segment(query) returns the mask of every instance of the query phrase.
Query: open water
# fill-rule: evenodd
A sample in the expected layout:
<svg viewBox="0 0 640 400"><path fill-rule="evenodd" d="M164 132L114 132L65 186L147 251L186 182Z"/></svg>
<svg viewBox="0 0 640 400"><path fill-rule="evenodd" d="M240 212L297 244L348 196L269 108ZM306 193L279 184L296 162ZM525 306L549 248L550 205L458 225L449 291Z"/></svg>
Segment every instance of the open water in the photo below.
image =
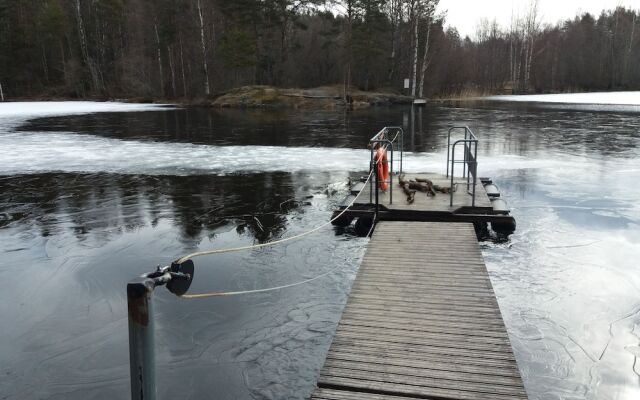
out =
<svg viewBox="0 0 640 400"><path fill-rule="evenodd" d="M511 207L519 227L508 243L482 243L484 255L528 392L531 399L640 399L640 267L640 110L633 107L488 102L434 105L414 111L401 107L352 111L266 110L226 110L162 108L56 116L30 108L0 115L0 321L0 399L112 399L129 397L126 296L125 285L132 278L193 251L259 243L297 234L323 224L346 193L346 181L367 173L367 139L387 124L405 127L405 171L445 171L447 126L466 123L479 135L479 175L493 177ZM155 292L158 383L159 398L303 399L311 393L367 242L349 230L326 228L299 241L256 250L195 259L196 273L191 292L256 289L292 283L335 270L317 281L276 292L198 300L180 300L161 287Z"/></svg>

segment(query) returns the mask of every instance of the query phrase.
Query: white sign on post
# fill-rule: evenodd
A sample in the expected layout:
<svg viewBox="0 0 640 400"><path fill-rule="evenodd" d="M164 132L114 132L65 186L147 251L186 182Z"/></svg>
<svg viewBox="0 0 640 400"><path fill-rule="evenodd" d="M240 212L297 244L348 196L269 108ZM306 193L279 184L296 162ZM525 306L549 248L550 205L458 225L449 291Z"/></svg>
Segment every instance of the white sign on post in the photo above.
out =
<svg viewBox="0 0 640 400"><path fill-rule="evenodd" d="M410 81L407 77L405 80L404 78L404 89L409 89L410 87Z"/></svg>

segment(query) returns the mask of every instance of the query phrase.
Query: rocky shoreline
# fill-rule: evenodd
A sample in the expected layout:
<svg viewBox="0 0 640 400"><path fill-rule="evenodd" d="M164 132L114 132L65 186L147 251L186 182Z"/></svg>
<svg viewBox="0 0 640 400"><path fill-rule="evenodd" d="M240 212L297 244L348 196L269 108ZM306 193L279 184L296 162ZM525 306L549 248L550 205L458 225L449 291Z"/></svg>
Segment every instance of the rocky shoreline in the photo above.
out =
<svg viewBox="0 0 640 400"><path fill-rule="evenodd" d="M288 108L333 109L343 108L358 109L373 106L384 106L400 104L412 104L412 97L386 91L363 91L353 88L345 98L342 85L336 85L306 89L292 88L280 88L262 85L235 87L225 92L214 94L205 98L180 99L145 97L110 97L94 96L86 98L72 98L61 96L46 96L6 99L7 102L44 101L115 101L140 104L155 103L221 108Z"/></svg>
<svg viewBox="0 0 640 400"><path fill-rule="evenodd" d="M364 108L378 105L411 104L412 97L393 93L383 92L366 92L352 89L345 101L345 97L341 86L331 86L308 89L286 89L269 86L245 86L235 88L211 100L203 100L196 105L206 105L214 107L231 108L289 107L294 108L324 108L329 109L348 106L350 108Z"/></svg>

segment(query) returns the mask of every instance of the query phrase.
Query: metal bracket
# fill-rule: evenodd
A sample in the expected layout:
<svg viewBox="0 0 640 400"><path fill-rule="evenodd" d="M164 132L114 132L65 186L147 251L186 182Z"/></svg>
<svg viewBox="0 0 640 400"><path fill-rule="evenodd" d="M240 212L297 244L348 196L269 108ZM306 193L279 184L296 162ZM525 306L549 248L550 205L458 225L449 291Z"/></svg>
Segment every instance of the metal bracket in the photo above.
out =
<svg viewBox="0 0 640 400"><path fill-rule="evenodd" d="M188 260L182 263L174 262L169 266L159 267L154 271L143 275L127 284L129 341L131 391L131 399L155 400L156 396L155 377L155 346L153 308L152 295L155 287L165 285L169 291L178 296L182 295L187 292L193 279L194 269L194 261Z"/></svg>

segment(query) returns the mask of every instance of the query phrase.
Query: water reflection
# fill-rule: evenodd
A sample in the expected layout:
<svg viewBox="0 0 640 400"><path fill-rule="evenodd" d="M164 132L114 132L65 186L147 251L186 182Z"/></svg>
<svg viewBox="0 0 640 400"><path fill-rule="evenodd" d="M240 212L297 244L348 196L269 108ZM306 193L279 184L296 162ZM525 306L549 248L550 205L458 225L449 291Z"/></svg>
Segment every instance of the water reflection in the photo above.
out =
<svg viewBox="0 0 640 400"><path fill-rule="evenodd" d="M80 241L87 235L103 235L107 232L130 232L148 224L155 227L161 219L168 219L181 229L180 239L187 242L199 239L204 232L211 232L230 222L236 224L239 233L250 233L257 241L262 242L283 232L286 224L284 215L298 207L302 200L297 199L291 175L286 173L248 174L233 176L217 176L213 175L180 177L97 174L49 174L4 177L0 179L0 228L17 229L32 225L43 237L54 235L64 229L71 229Z"/></svg>
<svg viewBox="0 0 640 400"><path fill-rule="evenodd" d="M5 325L0 343L0 386L4 398L127 398L128 376L125 284L130 278L192 251L251 244L310 229L326 222L335 203L341 200L347 175L302 172L231 175L163 176L52 173L35 175L7 176L0 178L0 253L5 257L0 270L7 301L0 303L0 315L12 324ZM214 384L217 398L265 398L270 392L289 397L305 396L311 391L363 248L361 239L337 234L330 227L305 240L271 248L198 259L194 291L253 289L292 283L331 270L339 262L343 267L313 284L258 296L179 302L163 289L156 292L159 390L161 398L209 397ZM339 192L328 198L325 190L329 184ZM283 359L283 348L290 355Z"/></svg>
<svg viewBox="0 0 640 400"><path fill-rule="evenodd" d="M324 223L343 194L347 178L366 170L366 141L384 125L403 125L407 133L405 165L417 171L443 169L447 129L452 123L470 125L480 138L480 171L497 181L519 224L509 244L483 244L485 258L531 399L632 399L640 396L637 367L640 283L635 265L640 244L640 168L640 121L635 114L616 109L596 110L499 103L463 103L421 108L379 108L348 113L338 111L182 109L157 113L117 113L40 119L25 125L19 133L1 133L0 142L20 152L4 154L1 172L22 161L21 170L33 173L0 176L0 273L7 301L0 302L0 315L5 322L0 348L0 391L6 398L126 398L128 377L124 284L132 277L190 251L244 245L299 233ZM315 284L270 294L192 302L178 301L165 291L157 292L160 398L278 398L303 398L311 392L366 241L328 229L302 240L279 247L199 259L193 291L240 290L286 284L341 266L345 267ZM334 197L326 195L327 184L338 190ZM75 160L83 152L91 157Z"/></svg>
<svg viewBox="0 0 640 400"><path fill-rule="evenodd" d="M375 111L367 110L357 110L353 112L338 111L274 109L270 110L247 110L199 108L189 108L163 111L162 113L150 112L128 113L107 113L36 119L21 128L27 131L62 131L79 132L119 139L167 141L200 144L233 145L307 146L362 148L364 143L382 127L397 118L398 108L382 108Z"/></svg>

